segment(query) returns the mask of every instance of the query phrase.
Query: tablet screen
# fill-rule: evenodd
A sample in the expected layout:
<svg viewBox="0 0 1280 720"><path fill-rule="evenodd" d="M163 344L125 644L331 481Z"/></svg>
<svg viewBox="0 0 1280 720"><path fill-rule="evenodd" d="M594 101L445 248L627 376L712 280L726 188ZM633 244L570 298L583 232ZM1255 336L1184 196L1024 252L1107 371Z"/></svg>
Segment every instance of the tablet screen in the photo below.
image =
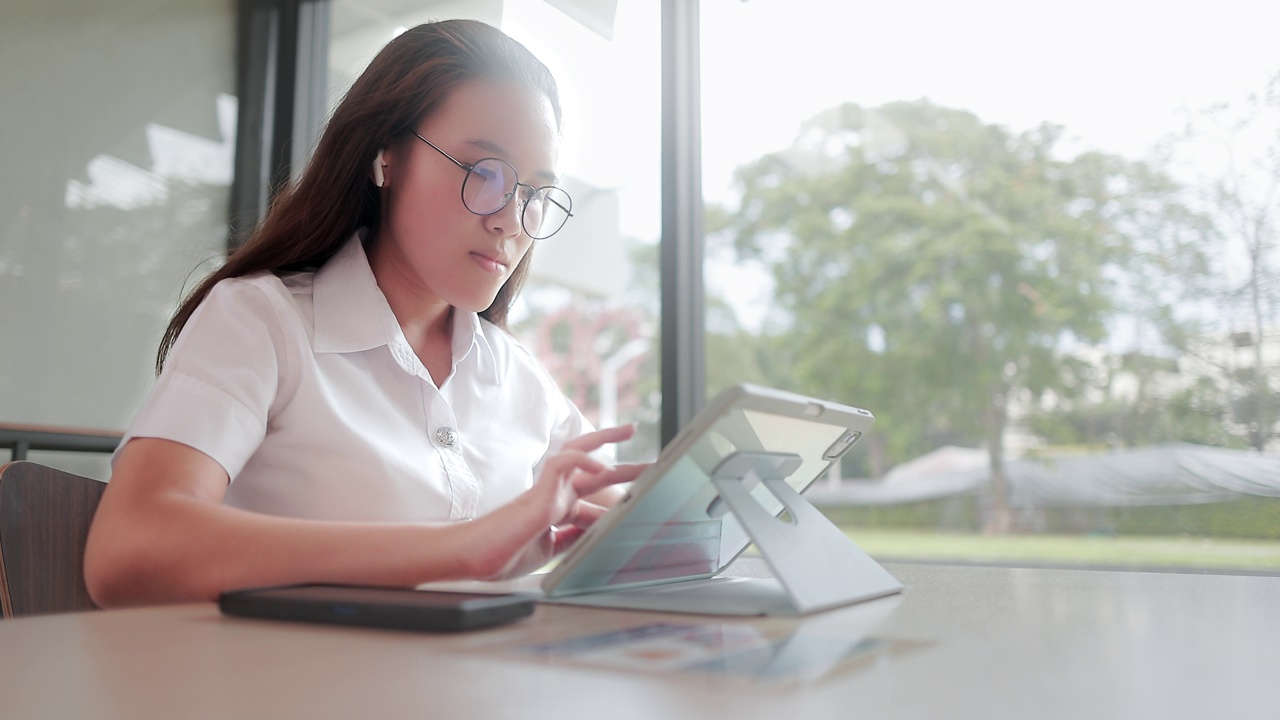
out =
<svg viewBox="0 0 1280 720"><path fill-rule="evenodd" d="M665 449L656 463L632 485L628 499L599 521L542 584L549 596L644 585L715 575L747 548L750 540L741 523L727 510L711 480L713 474L733 476L743 457L787 458L778 476L802 492L869 429L874 420L868 411L744 384L724 391ZM755 475L744 477L754 499L773 516L783 511L783 505Z"/></svg>

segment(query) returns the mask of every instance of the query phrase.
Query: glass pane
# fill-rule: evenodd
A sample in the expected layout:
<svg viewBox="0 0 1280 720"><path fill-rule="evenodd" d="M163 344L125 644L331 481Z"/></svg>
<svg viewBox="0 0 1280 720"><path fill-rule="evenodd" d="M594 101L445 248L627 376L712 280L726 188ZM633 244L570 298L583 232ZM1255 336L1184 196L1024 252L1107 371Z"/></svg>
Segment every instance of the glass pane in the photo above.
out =
<svg viewBox="0 0 1280 720"><path fill-rule="evenodd" d="M1228 0L1207 12L1143 0L1027 4L1006 1L873 3L708 0L702 3L703 180L707 206L707 375L710 394L744 379L866 408L877 416L877 426L809 496L880 559L920 558L1154 567L1211 567L1280 571L1280 194L1280 68L1269 35L1280 22L1280 6Z"/></svg>
<svg viewBox="0 0 1280 720"><path fill-rule="evenodd" d="M511 315L512 332L536 355L568 395L596 426L639 423L638 437L618 448L621 460L651 459L657 454L659 402L657 331L658 303L657 243L660 230L660 138L659 5L641 0L610 2L511 0L507 2L420 2L336 0L333 5L330 57L331 99L337 100L384 44L404 29L427 21L448 18L476 18L501 28L536 54L553 71L560 89L564 115L564 132L559 169L563 186L573 198L573 219L555 236L534 243L532 274Z"/></svg>
<svg viewBox="0 0 1280 720"><path fill-rule="evenodd" d="M126 0L106 4L89 0L6 0L0 36L0 182L0 337L0 422L124 430L150 385L158 340L187 283L199 277L224 247L235 135L235 5L224 0L185 2ZM105 458L57 456L56 465L105 478Z"/></svg>

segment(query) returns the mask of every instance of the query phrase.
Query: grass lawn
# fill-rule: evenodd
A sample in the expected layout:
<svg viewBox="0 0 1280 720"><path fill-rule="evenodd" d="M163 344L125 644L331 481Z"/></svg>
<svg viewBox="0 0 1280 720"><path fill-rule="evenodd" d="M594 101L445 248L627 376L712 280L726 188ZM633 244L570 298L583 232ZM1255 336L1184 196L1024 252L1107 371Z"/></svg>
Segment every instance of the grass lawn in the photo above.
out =
<svg viewBox="0 0 1280 720"><path fill-rule="evenodd" d="M924 560L1095 566L1138 568L1165 568L1269 571L1280 572L1280 541L1260 541L1162 536L1089 536L1033 535L994 536L975 534L952 534L907 530L860 529L845 530L859 546L880 561Z"/></svg>

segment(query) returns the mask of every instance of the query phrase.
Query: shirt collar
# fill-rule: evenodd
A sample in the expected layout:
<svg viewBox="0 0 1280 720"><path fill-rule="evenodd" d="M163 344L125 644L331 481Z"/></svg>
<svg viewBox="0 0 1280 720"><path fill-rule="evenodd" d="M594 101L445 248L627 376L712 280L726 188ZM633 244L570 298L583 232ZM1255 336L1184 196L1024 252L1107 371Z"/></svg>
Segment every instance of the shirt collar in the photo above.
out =
<svg viewBox="0 0 1280 720"><path fill-rule="evenodd" d="M454 307L452 346L455 372L460 363L469 356L474 356L474 360L480 376L496 385L499 380L497 358L487 336L487 332L502 332L491 326L487 326L476 312L458 310Z"/></svg>
<svg viewBox="0 0 1280 720"><path fill-rule="evenodd" d="M314 349L318 353L340 353L359 352L386 345L396 360L408 373L426 375L426 371L414 353L376 281L364 250L365 230L361 229L316 272L313 283L313 300L315 331ZM464 361L474 362L479 375L493 383L498 383L497 359L487 338L485 325L476 313L454 308L452 339L453 371Z"/></svg>

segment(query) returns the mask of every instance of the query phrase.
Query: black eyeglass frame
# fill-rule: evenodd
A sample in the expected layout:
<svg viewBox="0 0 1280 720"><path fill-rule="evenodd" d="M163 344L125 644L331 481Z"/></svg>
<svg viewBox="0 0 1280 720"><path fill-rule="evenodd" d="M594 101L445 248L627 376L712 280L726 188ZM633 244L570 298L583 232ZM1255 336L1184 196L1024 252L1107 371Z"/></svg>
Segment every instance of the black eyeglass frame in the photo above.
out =
<svg viewBox="0 0 1280 720"><path fill-rule="evenodd" d="M537 187L519 181L516 169L508 161L495 157L483 158L472 164L463 163L413 130L413 135L445 157L467 173L460 189L460 198L464 206L469 212L482 217L492 215L502 211L516 197L521 186L528 188L534 193L547 189L554 189L564 194L570 206L566 207L548 195L546 200L553 203L565 212L566 217L555 230L540 236L530 232L525 222L525 212L528 206L528 201L519 202L519 214L521 227L530 238L536 240L544 240L554 235L562 229L573 216L572 209L572 197L564 189L554 185ZM490 160L499 162L511 169L511 173L515 180L512 188L506 195L506 199L498 208L486 213L478 212L470 207L466 201L465 192L466 184L476 166Z"/></svg>

